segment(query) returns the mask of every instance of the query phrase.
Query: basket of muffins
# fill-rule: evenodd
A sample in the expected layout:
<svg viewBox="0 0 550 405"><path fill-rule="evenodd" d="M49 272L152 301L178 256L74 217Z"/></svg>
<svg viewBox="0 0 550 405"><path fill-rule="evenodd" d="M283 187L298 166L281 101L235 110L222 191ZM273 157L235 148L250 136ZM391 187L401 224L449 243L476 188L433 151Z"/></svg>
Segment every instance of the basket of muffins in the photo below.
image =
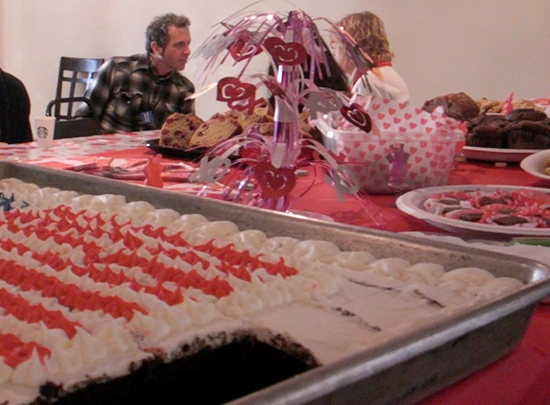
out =
<svg viewBox="0 0 550 405"><path fill-rule="evenodd" d="M507 113L503 112L504 101L492 100L485 98L476 101L464 93L454 93L429 100L425 102L423 109L430 112L441 105L447 115L465 122L467 130L465 141L466 147L479 148L489 148L515 150L538 150L550 148L550 120L542 107L538 106L528 100L519 100L512 103L513 109Z"/></svg>

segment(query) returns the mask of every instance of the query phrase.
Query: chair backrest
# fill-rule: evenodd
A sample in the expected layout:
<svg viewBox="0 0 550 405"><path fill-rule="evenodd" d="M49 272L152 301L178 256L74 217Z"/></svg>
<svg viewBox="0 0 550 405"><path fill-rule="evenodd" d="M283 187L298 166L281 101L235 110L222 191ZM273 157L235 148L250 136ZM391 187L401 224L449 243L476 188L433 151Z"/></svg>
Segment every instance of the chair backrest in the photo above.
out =
<svg viewBox="0 0 550 405"><path fill-rule="evenodd" d="M60 62L56 94L55 99L67 98L70 99L84 95L85 92L89 87L99 68L104 61L104 59L61 57ZM54 109L54 116L58 119L69 119L73 118L73 102L70 101L65 103L66 107L66 111L62 111L61 104L55 104Z"/></svg>
<svg viewBox="0 0 550 405"><path fill-rule="evenodd" d="M93 118L83 117L85 118L76 118L68 120L55 120L54 139L59 139L79 137L83 137L101 134L103 133L102 129L98 122Z"/></svg>

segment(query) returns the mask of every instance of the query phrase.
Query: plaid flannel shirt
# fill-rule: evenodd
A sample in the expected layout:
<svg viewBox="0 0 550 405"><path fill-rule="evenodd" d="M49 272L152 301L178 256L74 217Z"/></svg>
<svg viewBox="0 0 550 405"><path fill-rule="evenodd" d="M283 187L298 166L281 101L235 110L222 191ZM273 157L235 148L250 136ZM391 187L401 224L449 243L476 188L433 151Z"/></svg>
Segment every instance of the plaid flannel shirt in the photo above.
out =
<svg viewBox="0 0 550 405"><path fill-rule="evenodd" d="M174 112L187 113L194 112L194 100L185 101L185 97L191 94L195 91L193 84L185 77L178 72L174 72L167 77L159 77L151 67L147 54L140 54L127 57L116 57L108 60L101 66L93 83L85 95L90 100L92 112L84 104L77 113L78 116L95 116L99 121L104 133L136 131L160 128L168 116ZM154 122L144 122L141 113L152 112Z"/></svg>

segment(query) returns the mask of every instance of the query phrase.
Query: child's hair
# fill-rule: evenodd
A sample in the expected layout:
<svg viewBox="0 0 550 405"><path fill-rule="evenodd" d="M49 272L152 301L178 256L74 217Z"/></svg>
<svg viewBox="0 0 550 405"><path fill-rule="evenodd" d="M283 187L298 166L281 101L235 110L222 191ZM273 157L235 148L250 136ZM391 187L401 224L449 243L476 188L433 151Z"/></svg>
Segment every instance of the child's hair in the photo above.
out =
<svg viewBox="0 0 550 405"><path fill-rule="evenodd" d="M365 52L377 62L387 62L391 61L394 55L389 48L389 44L383 22L378 16L373 13L367 11L360 13L356 13L348 15L339 21L336 25L341 27L351 35L361 48Z"/></svg>

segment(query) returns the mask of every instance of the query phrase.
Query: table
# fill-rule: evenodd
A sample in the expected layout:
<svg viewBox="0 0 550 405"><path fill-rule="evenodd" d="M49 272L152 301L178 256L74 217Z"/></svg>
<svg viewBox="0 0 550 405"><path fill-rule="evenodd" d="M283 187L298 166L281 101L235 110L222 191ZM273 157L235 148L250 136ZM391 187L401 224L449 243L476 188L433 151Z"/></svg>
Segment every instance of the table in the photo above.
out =
<svg viewBox="0 0 550 405"><path fill-rule="evenodd" d="M511 354L465 379L443 390L424 401L422 405L457 404L511 405L524 404L550 404L550 305L539 304L535 311L526 335ZM315 178L311 172L308 178L298 178L296 190L297 195L308 189L307 193L293 202L292 209L306 211L329 216L335 221L362 226L373 227L393 232L415 231L434 232L445 235L443 231L401 212L395 208L396 196L372 196L362 199L348 198L344 201L339 201L332 187L324 182L320 173ZM154 156L154 152L143 146L143 141L158 137L158 132L149 132L120 134L58 140L50 150L39 150L34 143L4 146L0 148L0 159L41 164L47 164L61 159L80 160L82 156L133 157L141 158ZM550 182L535 178L521 170L517 164L510 164L503 168L497 168L493 163L473 162L458 163L450 177L449 184L493 184L550 187Z"/></svg>

